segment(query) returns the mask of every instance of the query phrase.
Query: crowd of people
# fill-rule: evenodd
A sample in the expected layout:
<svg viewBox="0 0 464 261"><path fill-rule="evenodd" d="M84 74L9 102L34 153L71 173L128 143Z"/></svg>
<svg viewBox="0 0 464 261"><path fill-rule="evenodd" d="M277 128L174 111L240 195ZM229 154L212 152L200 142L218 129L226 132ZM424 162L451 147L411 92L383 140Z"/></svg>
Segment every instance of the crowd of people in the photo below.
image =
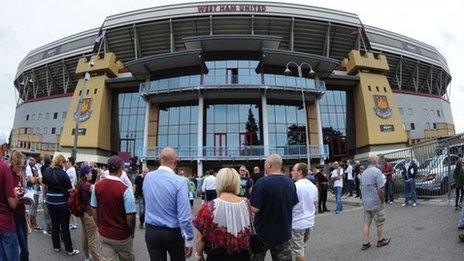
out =
<svg viewBox="0 0 464 261"><path fill-rule="evenodd" d="M86 260L134 260L133 242L138 212L140 228L145 228L145 241L150 260L176 260L183 260L193 255L196 260L264 260L268 250L274 260L305 260L306 247L315 223L316 214L329 211L326 204L328 192L334 193L336 201L335 214L343 212L342 195L361 198L364 210L363 243L359 245L363 251L370 248L370 225L375 222L377 234L377 247L387 246L391 240L384 235L385 203L393 203L393 168L390 163L379 164L378 157L372 155L366 168L358 162L335 162L309 170L307 164L301 162L293 165L287 174L284 168L281 156L274 154L266 158L263 172L255 165L251 174L244 164L238 168L222 168L217 171L209 170L203 176L188 175L177 166L178 160L176 152L168 147L162 150L159 156L159 167L151 172L147 166L143 166L141 173L131 178L122 159L117 156L111 156L105 166L87 163L76 164L75 159L57 155L52 159L46 157L42 166L33 158L26 159L20 151L11 152L9 165L0 159L0 260L29 260L27 237L31 229L51 235L51 246L56 253L62 251L62 244L66 254L71 256L79 254L71 239L70 230L81 229L81 249ZM415 180L417 165L408 157L401 171L405 189L404 207L411 201L416 207ZM38 223L37 214L41 195L43 199L44 229ZM198 196L202 201L196 214L192 213L193 203ZM7 139L0 137L0 157L4 154L3 146ZM459 228L464 230L464 209L461 215ZM455 170L455 177L463 179L462 170Z"/></svg>

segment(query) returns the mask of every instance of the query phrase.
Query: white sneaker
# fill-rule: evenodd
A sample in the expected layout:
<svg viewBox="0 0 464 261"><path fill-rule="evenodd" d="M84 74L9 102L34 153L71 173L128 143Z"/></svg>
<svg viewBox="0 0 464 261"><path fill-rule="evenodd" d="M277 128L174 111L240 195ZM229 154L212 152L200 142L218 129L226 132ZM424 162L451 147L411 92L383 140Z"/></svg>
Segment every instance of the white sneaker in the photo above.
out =
<svg viewBox="0 0 464 261"><path fill-rule="evenodd" d="M403 207L407 206L408 204L407 203L403 203L402 206Z"/></svg>
<svg viewBox="0 0 464 261"><path fill-rule="evenodd" d="M415 203L414 202L412 206L415 207L418 205Z"/></svg>
<svg viewBox="0 0 464 261"><path fill-rule="evenodd" d="M393 201L388 202L391 204L389 205L393 205Z"/></svg>

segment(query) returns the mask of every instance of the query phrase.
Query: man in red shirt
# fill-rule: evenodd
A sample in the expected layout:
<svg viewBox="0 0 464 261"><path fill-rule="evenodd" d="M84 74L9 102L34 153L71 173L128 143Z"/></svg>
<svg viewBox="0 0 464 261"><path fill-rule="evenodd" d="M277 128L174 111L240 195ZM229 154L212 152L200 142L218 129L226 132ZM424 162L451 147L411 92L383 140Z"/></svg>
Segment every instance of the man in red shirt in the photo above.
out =
<svg viewBox="0 0 464 261"><path fill-rule="evenodd" d="M134 260L133 249L133 241L135 225L135 216L136 212L135 203L135 199L131 188L126 186L120 178L125 163L117 156L113 156L108 159L108 168L110 175L97 183L91 197L91 206L93 209L92 217L97 225L100 236L102 255L104 260L113 260L128 261Z"/></svg>
<svg viewBox="0 0 464 261"><path fill-rule="evenodd" d="M393 176L394 170L392 164L386 161L383 165L382 168L382 173L385 175L386 179L386 197L385 202L392 204L393 204L393 186L394 174Z"/></svg>
<svg viewBox="0 0 464 261"><path fill-rule="evenodd" d="M13 210L17 207L18 203L13 184L13 178L10 167L3 161L4 151L5 153L4 146L6 143L6 136L0 132L0 260L19 260L19 251Z"/></svg>

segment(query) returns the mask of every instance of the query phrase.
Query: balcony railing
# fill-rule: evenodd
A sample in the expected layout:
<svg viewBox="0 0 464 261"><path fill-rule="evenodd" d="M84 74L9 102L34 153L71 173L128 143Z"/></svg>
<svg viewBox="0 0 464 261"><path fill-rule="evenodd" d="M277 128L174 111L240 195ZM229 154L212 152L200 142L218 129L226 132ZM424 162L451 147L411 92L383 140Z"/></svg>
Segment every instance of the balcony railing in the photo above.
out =
<svg viewBox="0 0 464 261"><path fill-rule="evenodd" d="M302 90L310 92L322 93L326 90L325 83L326 82L320 81L318 86L314 79L291 76L268 74L264 74L264 80L263 82L260 75L233 75L229 76L221 75L217 76L207 75L203 75L203 83L201 83L201 75L196 75L175 77L156 80L150 82L150 86L146 88L146 83L141 83L139 87L140 94L150 94L165 93L179 91L195 90L199 88L220 88L220 86L224 86L228 88L234 87L244 89L266 88L268 87L277 89L298 91Z"/></svg>
<svg viewBox="0 0 464 261"><path fill-rule="evenodd" d="M265 155L265 146L206 146L200 148L201 155L198 155L198 147L173 147L176 151L180 160L191 160L204 159L208 160L221 159L225 160L232 159L264 159ZM284 146L272 146L268 149L270 154L279 154L285 159L293 159L306 158L306 154L307 150L306 145L286 145ZM321 148L317 145L310 145L310 158L327 158L329 154L328 147L326 144ZM140 153L148 159L157 159L164 147L147 148L146 153Z"/></svg>

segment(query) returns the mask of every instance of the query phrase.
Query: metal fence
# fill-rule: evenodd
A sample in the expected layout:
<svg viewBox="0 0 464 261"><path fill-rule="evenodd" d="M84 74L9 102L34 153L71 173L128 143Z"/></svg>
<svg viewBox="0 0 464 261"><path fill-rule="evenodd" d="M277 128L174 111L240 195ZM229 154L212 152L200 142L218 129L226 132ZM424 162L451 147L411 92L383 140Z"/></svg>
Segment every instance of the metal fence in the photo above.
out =
<svg viewBox="0 0 464 261"><path fill-rule="evenodd" d="M401 170L405 163L405 157L410 156L412 160L416 162L418 169L415 179L415 187L417 196L425 198L448 197L449 199L454 196L455 181L453 176L455 167L455 163L458 158L462 158L464 154L464 134L460 134L446 139L436 140L411 146L411 147L404 149L382 154L379 155L382 162L389 162L394 166L393 183L393 191L396 196L403 196L404 192L404 182Z"/></svg>

